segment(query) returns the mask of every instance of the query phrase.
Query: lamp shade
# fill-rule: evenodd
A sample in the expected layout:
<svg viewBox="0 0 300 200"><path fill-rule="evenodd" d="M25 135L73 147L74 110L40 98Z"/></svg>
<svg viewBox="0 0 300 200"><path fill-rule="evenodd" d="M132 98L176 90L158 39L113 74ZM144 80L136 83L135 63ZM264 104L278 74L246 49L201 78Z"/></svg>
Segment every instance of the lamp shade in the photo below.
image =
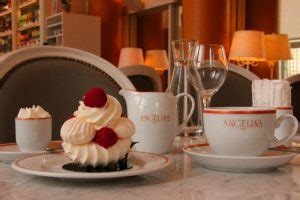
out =
<svg viewBox="0 0 300 200"><path fill-rule="evenodd" d="M268 35L265 35L266 54L268 60L273 61L286 60L291 59L291 54L290 47L288 39L288 36L285 34L272 34Z"/></svg>
<svg viewBox="0 0 300 200"><path fill-rule="evenodd" d="M138 48L126 47L121 49L119 60L118 67L122 67L136 65L143 65L144 63L143 52L141 48Z"/></svg>
<svg viewBox="0 0 300 200"><path fill-rule="evenodd" d="M241 61L255 61L253 62L265 61L266 59L265 41L264 34L263 32L257 31L244 30L242 31L236 31L233 38L230 51L229 58L230 60Z"/></svg>
<svg viewBox="0 0 300 200"><path fill-rule="evenodd" d="M169 64L167 54L165 50L150 50L146 52L145 65L147 65L159 70L163 70L167 69Z"/></svg>

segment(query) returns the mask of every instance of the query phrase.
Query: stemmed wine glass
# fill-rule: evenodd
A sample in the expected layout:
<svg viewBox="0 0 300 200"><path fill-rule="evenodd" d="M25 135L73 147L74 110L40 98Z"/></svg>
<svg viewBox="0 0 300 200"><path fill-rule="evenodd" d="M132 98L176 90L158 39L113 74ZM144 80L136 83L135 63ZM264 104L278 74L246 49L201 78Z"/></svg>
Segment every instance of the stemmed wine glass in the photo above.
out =
<svg viewBox="0 0 300 200"><path fill-rule="evenodd" d="M188 77L191 82L196 89L200 96L203 102L204 109L210 106L210 102L212 97L219 89L223 84L227 76L228 67L227 62L225 51L223 45L205 44L201 44L197 43L194 47L191 57ZM201 113L202 129L202 133L204 133L203 118L203 113Z"/></svg>

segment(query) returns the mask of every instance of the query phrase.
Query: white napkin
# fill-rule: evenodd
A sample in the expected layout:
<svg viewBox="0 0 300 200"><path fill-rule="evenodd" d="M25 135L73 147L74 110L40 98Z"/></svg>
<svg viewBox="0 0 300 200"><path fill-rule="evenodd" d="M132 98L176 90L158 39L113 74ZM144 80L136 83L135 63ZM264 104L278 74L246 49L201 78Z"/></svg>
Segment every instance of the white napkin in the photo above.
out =
<svg viewBox="0 0 300 200"><path fill-rule="evenodd" d="M252 96L253 106L274 107L287 106L291 106L291 89L290 84L288 81L282 80L270 80L264 79L262 80L254 80L252 83Z"/></svg>

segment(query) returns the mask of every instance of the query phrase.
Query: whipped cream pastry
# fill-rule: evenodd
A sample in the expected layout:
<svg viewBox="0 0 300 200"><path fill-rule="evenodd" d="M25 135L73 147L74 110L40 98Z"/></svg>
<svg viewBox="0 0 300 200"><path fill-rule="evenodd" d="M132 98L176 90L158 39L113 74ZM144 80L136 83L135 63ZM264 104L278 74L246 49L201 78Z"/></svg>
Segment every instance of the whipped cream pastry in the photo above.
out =
<svg viewBox="0 0 300 200"><path fill-rule="evenodd" d="M87 166L105 166L111 163L115 163L124 157L129 152L131 144L131 138L135 131L135 126L130 120L124 117L121 117L122 112L122 108L119 102L114 97L105 94L105 92L100 88L93 88L88 92L84 98L84 100L79 102L78 110L74 112L74 117L66 121L61 128L61 136L63 140L63 147L66 155L74 162Z"/></svg>
<svg viewBox="0 0 300 200"><path fill-rule="evenodd" d="M45 118L49 118L52 116L40 106L36 106L34 105L30 108L31 107L21 108L20 110L17 117L19 119L32 119Z"/></svg>

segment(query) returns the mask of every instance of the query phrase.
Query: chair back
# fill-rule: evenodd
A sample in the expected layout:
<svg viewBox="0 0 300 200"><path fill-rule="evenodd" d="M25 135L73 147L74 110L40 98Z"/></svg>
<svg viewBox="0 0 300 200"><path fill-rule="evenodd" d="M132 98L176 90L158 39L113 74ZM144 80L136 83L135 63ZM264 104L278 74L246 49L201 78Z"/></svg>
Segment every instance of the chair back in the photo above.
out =
<svg viewBox="0 0 300 200"><path fill-rule="evenodd" d="M296 118L300 121L300 74L298 74L287 78L286 80L289 81L292 88L291 90L291 94L292 98L291 101L293 108L293 113Z"/></svg>
<svg viewBox="0 0 300 200"><path fill-rule="evenodd" d="M142 65L135 65L133 66L129 66L120 68L120 69L131 81L138 91L162 91L162 85L160 77L157 71L151 67L150 66Z"/></svg>
<svg viewBox="0 0 300 200"><path fill-rule="evenodd" d="M33 105L40 105L52 115L53 123L53 140L60 139L60 129L64 121L73 115L83 97L89 88L96 87L101 87L109 94L117 98L122 104L124 114L126 115L126 108L125 101L118 93L120 89L135 89L130 80L113 65L99 57L83 51L62 47L35 47L21 50L14 52L3 59L0 63L1 68L0 73L1 82L0 93L0 143L7 142L15 142L15 119L20 108L25 107L30 107Z"/></svg>
<svg viewBox="0 0 300 200"><path fill-rule="evenodd" d="M236 65L230 64L229 63L229 68L226 80L222 87L219 90L213 97L211 102L211 106L214 107L218 107L239 106L252 106L252 81L260 78L255 75L255 74L243 68Z"/></svg>

